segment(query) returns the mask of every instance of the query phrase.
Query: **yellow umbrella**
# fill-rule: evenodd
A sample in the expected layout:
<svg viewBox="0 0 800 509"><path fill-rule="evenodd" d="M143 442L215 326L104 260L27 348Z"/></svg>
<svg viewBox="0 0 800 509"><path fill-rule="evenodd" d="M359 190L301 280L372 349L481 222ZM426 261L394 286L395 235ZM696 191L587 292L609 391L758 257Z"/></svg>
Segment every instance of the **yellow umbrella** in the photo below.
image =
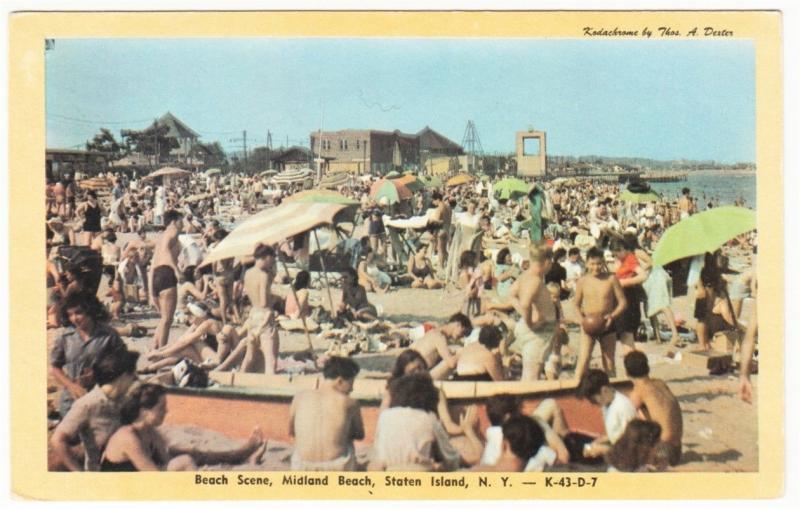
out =
<svg viewBox="0 0 800 509"><path fill-rule="evenodd" d="M447 187L452 187L461 185L473 182L475 180L473 176L469 174L465 173L460 173L447 181L446 184Z"/></svg>

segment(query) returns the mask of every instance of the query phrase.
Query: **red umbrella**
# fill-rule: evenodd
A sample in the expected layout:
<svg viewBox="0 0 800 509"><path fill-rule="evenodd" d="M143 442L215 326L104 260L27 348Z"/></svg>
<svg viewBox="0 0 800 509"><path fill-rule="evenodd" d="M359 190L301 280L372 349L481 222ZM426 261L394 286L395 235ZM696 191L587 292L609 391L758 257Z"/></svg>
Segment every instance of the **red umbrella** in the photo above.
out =
<svg viewBox="0 0 800 509"><path fill-rule="evenodd" d="M386 197L390 204L398 201L411 198L412 192L404 185L392 179L380 179L371 186L370 196L378 202L382 197Z"/></svg>

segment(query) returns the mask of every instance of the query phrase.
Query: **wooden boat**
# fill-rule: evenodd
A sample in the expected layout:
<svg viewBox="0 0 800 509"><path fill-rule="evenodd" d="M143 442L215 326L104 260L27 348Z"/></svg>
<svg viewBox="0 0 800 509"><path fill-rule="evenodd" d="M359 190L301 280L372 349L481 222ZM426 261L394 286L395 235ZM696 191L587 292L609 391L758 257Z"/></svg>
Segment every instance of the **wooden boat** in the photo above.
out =
<svg viewBox="0 0 800 509"><path fill-rule="evenodd" d="M154 380L167 386L167 401L168 411L165 423L170 425L197 426L217 431L236 438L247 438L255 426L260 426L266 436L278 441L291 442L288 426L290 405L293 395L301 391L316 388L322 379L322 374L289 376L225 372L211 372L211 378L217 385L206 389L174 387L171 383L171 374L167 373ZM563 412L570 430L598 436L604 433L601 410L587 401L579 400L575 395L575 381L568 381L492 382L439 381L434 383L445 393L452 415L457 416L462 408L471 404L479 405L480 427L484 431L489 425L485 410L486 399L494 395L513 394L522 398L524 412L531 412L545 398L554 398ZM373 440L386 380L371 378L357 378L351 396L360 402L366 437L361 443L370 444ZM611 382L624 393L630 383L624 379L615 379Z"/></svg>

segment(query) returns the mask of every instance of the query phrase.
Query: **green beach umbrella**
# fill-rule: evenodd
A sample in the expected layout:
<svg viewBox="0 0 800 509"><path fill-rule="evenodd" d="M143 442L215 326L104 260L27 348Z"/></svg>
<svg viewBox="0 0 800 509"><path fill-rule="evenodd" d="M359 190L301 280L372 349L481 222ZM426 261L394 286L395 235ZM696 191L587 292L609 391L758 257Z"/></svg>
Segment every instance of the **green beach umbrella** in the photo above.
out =
<svg viewBox="0 0 800 509"><path fill-rule="evenodd" d="M404 175L399 172L395 170L391 171L385 175L385 178L390 179L394 179L402 177Z"/></svg>
<svg viewBox="0 0 800 509"><path fill-rule="evenodd" d="M711 209L688 217L667 229L657 245L653 255L653 261L656 266L662 266L676 260L715 251L729 241L737 236L756 229L757 221L755 211L741 207L728 206Z"/></svg>
<svg viewBox="0 0 800 509"><path fill-rule="evenodd" d="M657 201L660 199L660 195L653 191L651 191L644 193L634 193L628 190L624 190L619 196L619 200L622 201L636 203L644 203L648 202Z"/></svg>
<svg viewBox="0 0 800 509"><path fill-rule="evenodd" d="M376 202L380 202L384 197L391 204L410 198L412 195L411 191L404 185L393 180L382 179L373 184L370 191L370 195Z"/></svg>
<svg viewBox="0 0 800 509"><path fill-rule="evenodd" d="M494 185L494 191L499 199L511 199L526 195L529 191L531 187L528 183L520 179L511 177L502 180Z"/></svg>

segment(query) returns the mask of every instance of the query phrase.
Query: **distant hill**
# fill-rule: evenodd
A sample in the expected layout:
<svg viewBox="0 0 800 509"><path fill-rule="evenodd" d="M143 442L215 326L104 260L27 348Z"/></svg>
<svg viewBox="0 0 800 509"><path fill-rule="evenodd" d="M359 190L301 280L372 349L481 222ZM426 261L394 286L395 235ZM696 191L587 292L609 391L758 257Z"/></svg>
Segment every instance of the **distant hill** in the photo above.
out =
<svg viewBox="0 0 800 509"><path fill-rule="evenodd" d="M755 169L755 163L741 162L730 164L719 163L713 160L690 160L686 159L670 160L660 160L637 157L603 156L591 155L573 156L547 155L548 165L559 166L581 164L589 164L603 166L615 165L659 171L684 170L731 169L739 169L744 170Z"/></svg>

